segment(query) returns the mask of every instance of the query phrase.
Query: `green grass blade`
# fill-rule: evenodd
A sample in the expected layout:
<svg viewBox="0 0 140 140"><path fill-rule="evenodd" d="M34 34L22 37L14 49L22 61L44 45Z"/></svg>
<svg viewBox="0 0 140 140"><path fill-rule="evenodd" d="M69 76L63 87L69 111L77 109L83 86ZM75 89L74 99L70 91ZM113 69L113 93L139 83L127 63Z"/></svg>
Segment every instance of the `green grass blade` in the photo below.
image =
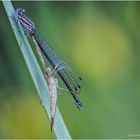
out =
<svg viewBox="0 0 140 140"><path fill-rule="evenodd" d="M15 11L13 7L11 2L7 0L5 1L3 0L3 4L4 6L9 19L15 35L20 48L23 55L28 68L35 85L35 86L38 91L38 93L41 99L42 103L42 104L44 107L50 119L50 106L48 86L47 85L44 76L34 55L27 39L19 23L15 22L17 19L15 13ZM54 129L55 134L58 139L71 139L71 137L64 122L60 113L58 109L59 108L57 108L55 120Z"/></svg>

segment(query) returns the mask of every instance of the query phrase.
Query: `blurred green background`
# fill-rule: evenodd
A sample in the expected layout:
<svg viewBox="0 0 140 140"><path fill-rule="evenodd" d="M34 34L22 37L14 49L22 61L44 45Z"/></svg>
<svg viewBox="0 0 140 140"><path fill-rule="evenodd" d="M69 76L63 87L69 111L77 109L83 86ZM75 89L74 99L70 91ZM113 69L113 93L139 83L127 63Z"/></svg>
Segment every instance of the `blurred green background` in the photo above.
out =
<svg viewBox="0 0 140 140"><path fill-rule="evenodd" d="M80 111L76 108L72 98L67 94L60 94L58 101L58 106L70 133L73 138L140 138L140 53L140 15L140 2L77 2L13 2L13 7L25 7L27 14L36 24L36 26L40 32L48 41L58 54L83 77L83 88L79 97L84 105L84 110ZM2 2L0 2L0 138L55 138L54 133L51 133L48 118L43 108L40 103L40 100L18 45L11 27ZM31 46L34 50L34 45Z"/></svg>

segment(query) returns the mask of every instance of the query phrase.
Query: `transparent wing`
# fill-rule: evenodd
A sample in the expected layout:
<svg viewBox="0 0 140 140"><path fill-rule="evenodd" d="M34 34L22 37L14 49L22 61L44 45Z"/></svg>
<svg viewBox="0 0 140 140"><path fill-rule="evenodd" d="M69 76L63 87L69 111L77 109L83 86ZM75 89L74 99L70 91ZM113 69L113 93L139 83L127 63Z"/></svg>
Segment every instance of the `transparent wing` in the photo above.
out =
<svg viewBox="0 0 140 140"><path fill-rule="evenodd" d="M69 65L64 62L57 54L53 49L41 35L35 30L34 31L34 36L43 54L44 54L51 65L57 72L67 87L69 91L73 94L81 93L80 92L82 86L81 83L82 79L76 75L74 71L69 67Z"/></svg>
<svg viewBox="0 0 140 140"><path fill-rule="evenodd" d="M61 61L56 70L57 71L59 75L62 79L68 88L73 94L77 94L80 93L82 86L82 78L76 75L76 74L70 67L70 66L63 61Z"/></svg>

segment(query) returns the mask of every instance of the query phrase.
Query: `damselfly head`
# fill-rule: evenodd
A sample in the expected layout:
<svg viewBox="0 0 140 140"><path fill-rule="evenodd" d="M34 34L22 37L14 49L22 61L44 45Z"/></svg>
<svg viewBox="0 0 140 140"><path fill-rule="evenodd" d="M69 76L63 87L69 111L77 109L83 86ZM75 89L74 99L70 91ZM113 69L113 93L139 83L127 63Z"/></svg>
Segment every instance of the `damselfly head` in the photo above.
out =
<svg viewBox="0 0 140 140"><path fill-rule="evenodd" d="M17 16L19 17L23 17L25 14L25 9L23 8L17 8L16 11Z"/></svg>

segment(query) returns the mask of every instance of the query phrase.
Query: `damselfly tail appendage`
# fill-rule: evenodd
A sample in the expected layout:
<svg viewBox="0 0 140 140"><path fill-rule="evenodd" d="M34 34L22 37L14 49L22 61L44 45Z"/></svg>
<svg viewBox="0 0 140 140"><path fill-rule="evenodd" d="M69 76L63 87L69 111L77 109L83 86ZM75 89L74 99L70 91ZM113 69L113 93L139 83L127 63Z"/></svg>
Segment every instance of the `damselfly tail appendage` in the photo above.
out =
<svg viewBox="0 0 140 140"><path fill-rule="evenodd" d="M78 99L76 95L72 95L74 99L76 105L78 109L82 110L83 108L83 106L79 99Z"/></svg>
<svg viewBox="0 0 140 140"><path fill-rule="evenodd" d="M51 130L51 132L54 124L54 118L51 118L51 125L50 123Z"/></svg>

